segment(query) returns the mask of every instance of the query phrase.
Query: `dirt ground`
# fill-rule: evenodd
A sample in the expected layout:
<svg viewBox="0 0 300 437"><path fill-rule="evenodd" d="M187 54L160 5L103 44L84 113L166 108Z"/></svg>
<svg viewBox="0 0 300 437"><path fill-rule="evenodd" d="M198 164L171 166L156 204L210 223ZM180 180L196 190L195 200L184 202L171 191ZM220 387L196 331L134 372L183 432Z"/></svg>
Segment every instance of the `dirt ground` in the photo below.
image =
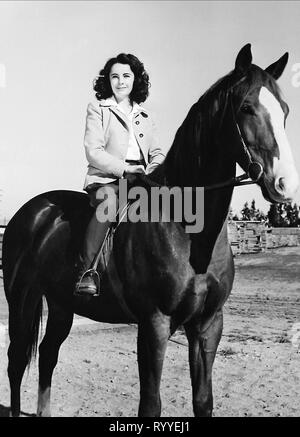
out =
<svg viewBox="0 0 300 437"><path fill-rule="evenodd" d="M260 416L267 417L300 416L300 247L288 247L253 255L243 255L235 258L236 276L233 291L224 308L224 331L215 361L213 373L214 417L227 417ZM60 417L135 417L137 413L139 393L136 347L136 327L128 325L116 326L92 323L85 319L77 319L76 324L62 347L53 379L52 392L52 416ZM169 342L161 385L162 417L192 417L191 389L187 356L187 344L184 334L178 331ZM2 325L0 398L0 417L8 416L9 398L9 388L5 370L7 364L6 355L7 342L3 340L3 328L7 322L6 302L1 292L0 305L0 321ZM36 413L37 391L37 364L33 363L29 372L25 374L22 387L22 410L25 416Z"/></svg>

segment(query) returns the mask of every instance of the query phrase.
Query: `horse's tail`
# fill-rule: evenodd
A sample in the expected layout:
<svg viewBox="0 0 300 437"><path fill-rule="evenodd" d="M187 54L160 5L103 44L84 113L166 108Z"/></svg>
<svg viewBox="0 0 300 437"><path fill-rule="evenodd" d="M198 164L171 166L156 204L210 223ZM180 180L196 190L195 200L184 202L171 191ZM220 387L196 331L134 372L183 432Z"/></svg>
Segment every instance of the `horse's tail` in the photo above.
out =
<svg viewBox="0 0 300 437"><path fill-rule="evenodd" d="M3 265L3 280L5 295L8 303L9 315L9 333L11 350L22 350L26 357L27 365L36 357L39 337L40 327L42 324L43 302L43 293L36 279L37 271L35 264L30 253L31 249L27 245L27 249L23 249L16 243L15 230L13 223L8 225L4 234L2 251Z"/></svg>
<svg viewBox="0 0 300 437"><path fill-rule="evenodd" d="M31 364L32 359L36 357L39 340L40 327L42 327L43 315L43 293L33 283L32 286L21 286L18 285L10 291L8 302L9 310L9 330L10 344L24 351L26 358L27 365Z"/></svg>
<svg viewBox="0 0 300 437"><path fill-rule="evenodd" d="M41 298L38 303L33 314L31 328L29 332L29 334L26 346L26 352L27 362L29 366L31 362L31 360L36 358L39 341L40 326L41 328L42 326L43 317L42 319L43 311L43 299Z"/></svg>

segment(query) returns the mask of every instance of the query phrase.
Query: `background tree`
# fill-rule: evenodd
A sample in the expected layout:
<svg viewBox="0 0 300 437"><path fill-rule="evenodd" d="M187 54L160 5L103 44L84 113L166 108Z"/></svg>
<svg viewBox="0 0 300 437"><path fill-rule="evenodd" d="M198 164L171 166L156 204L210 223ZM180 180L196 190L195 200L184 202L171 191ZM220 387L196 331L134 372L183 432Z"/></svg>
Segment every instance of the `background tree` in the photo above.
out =
<svg viewBox="0 0 300 437"><path fill-rule="evenodd" d="M251 203L250 212L251 210L251 220L258 221L266 220L266 215L261 211L257 208L256 209L255 200L254 198Z"/></svg>
<svg viewBox="0 0 300 437"><path fill-rule="evenodd" d="M274 203L272 203L269 210L267 214L268 220L269 225L273 227L283 227L287 226L287 222L286 213L284 206L284 204Z"/></svg>
<svg viewBox="0 0 300 437"><path fill-rule="evenodd" d="M245 203L243 208L241 211L241 220L250 221L262 221L267 219L266 215L256 207L255 203L255 199L251 200L251 205L249 209L248 202Z"/></svg>
<svg viewBox="0 0 300 437"><path fill-rule="evenodd" d="M245 202L244 206L241 211L241 220L248 221L252 220L251 219L251 211L248 205L248 202Z"/></svg>
<svg viewBox="0 0 300 437"><path fill-rule="evenodd" d="M296 227L300 224L299 217L299 209L296 203L295 202L293 206L292 203L288 203L284 205L284 208L286 216L285 217L286 225L290 227Z"/></svg>
<svg viewBox="0 0 300 437"><path fill-rule="evenodd" d="M266 221L267 219L267 215L262 211L261 211L258 209L257 211L255 220L260 221Z"/></svg>
<svg viewBox="0 0 300 437"><path fill-rule="evenodd" d="M291 203L287 203L283 205L284 215L283 220L284 218L284 226L289 227L293 226L293 208Z"/></svg>
<svg viewBox="0 0 300 437"><path fill-rule="evenodd" d="M252 220L255 220L256 215L257 211L255 204L255 199L253 199L251 203L250 210L250 216Z"/></svg>
<svg viewBox="0 0 300 437"><path fill-rule="evenodd" d="M280 203L278 204L277 205L279 216L279 227L286 227L287 225L286 217L285 204Z"/></svg>
<svg viewBox="0 0 300 437"><path fill-rule="evenodd" d="M233 212L233 209L234 208L230 207L228 215L228 220L235 221L239 220L239 218L237 214Z"/></svg>
<svg viewBox="0 0 300 437"><path fill-rule="evenodd" d="M278 227L280 223L280 217L278 209L277 203L272 203L267 214L268 220L268 224L273 227Z"/></svg>
<svg viewBox="0 0 300 437"><path fill-rule="evenodd" d="M295 203L294 202L292 213L292 226L294 227L298 227L300 224L299 212L299 208L297 204Z"/></svg>

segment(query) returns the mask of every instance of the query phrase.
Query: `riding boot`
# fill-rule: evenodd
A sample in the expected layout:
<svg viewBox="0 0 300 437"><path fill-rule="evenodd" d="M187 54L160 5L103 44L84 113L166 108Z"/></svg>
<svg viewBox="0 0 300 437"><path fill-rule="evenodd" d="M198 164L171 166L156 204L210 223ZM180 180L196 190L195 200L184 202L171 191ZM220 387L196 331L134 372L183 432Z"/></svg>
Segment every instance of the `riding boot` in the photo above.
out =
<svg viewBox="0 0 300 437"><path fill-rule="evenodd" d="M99 279L96 283L95 277L99 274L95 270L87 267L82 257L81 256L79 260L80 266L78 274L78 279L75 288L75 294L85 294L94 295L99 294L99 287L97 283L97 282L100 283Z"/></svg>
<svg viewBox="0 0 300 437"><path fill-rule="evenodd" d="M96 258L100 251L110 224L109 222L100 223L97 219L95 213L87 228L84 244L83 256L80 260L80 268L76 285L75 292L78 294L84 294L95 295L100 293L100 281L97 269L98 260Z"/></svg>

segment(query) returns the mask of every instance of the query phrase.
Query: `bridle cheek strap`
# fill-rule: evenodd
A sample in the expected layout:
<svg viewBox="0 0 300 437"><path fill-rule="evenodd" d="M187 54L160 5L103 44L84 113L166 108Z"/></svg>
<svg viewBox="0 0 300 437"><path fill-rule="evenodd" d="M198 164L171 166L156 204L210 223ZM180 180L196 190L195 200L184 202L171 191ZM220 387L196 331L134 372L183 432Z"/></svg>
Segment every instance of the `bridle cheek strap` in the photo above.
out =
<svg viewBox="0 0 300 437"><path fill-rule="evenodd" d="M232 99L232 91L230 94L231 107L233 120L238 134L238 138L242 148L240 157L237 161L241 166L243 168L247 168L246 173L248 177L255 183L258 182L263 175L264 171L263 166L258 162L253 160L248 148L247 147L244 140L239 126L235 116Z"/></svg>
<svg viewBox="0 0 300 437"><path fill-rule="evenodd" d="M239 135L240 141L243 147L243 151L246 156L247 162L248 160L247 170L247 174L250 179L254 182L257 183L262 176L264 171L262 165L258 162L253 160L249 151L245 143L238 124L236 120L235 121L237 130Z"/></svg>

